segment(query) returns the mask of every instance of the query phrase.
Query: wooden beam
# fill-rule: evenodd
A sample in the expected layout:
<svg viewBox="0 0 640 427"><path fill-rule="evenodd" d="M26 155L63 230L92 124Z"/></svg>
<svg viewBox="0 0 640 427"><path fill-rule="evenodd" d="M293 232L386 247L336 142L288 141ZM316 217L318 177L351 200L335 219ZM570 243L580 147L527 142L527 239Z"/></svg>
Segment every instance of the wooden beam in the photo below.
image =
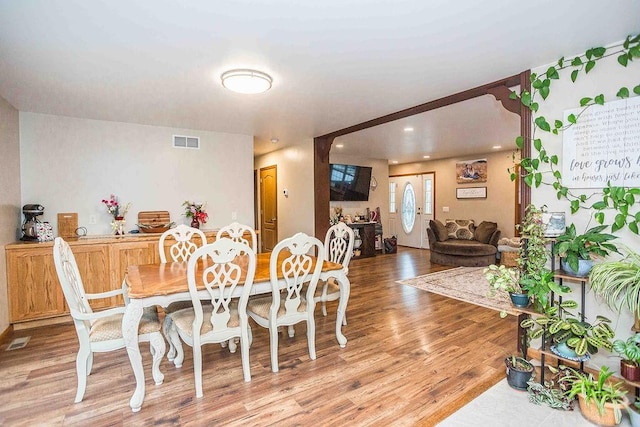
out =
<svg viewBox="0 0 640 427"><path fill-rule="evenodd" d="M330 204L329 177L330 170L329 163L329 154L334 137L316 137L314 140L314 206L315 232L315 236L323 242L327 231L329 227L329 219L330 215L329 208Z"/></svg>

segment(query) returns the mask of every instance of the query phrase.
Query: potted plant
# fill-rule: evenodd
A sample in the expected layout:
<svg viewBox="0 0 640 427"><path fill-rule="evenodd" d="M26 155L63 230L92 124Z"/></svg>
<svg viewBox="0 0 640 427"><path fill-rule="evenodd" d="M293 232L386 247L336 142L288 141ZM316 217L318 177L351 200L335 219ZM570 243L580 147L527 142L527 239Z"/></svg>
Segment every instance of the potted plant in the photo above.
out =
<svg viewBox="0 0 640 427"><path fill-rule="evenodd" d="M629 405L627 408L627 412L628 412L631 424L632 427L640 427L640 401L637 397L633 405Z"/></svg>
<svg viewBox="0 0 640 427"><path fill-rule="evenodd" d="M571 370L567 366L561 365L556 368L553 366L549 365L548 368L552 374L550 378L544 380L544 385L530 379L527 390L529 395L529 401L540 406L544 404L554 409L569 410L573 410L572 403L573 399L569 399L567 393L570 388L569 381L566 379L572 374Z"/></svg>
<svg viewBox="0 0 640 427"><path fill-rule="evenodd" d="M595 354L601 348L611 351L613 347L611 340L616 336L610 325L611 321L605 317L597 316L593 324L581 320L565 310L577 307L576 301L566 300L559 304L548 308L544 314L526 319L521 322L521 327L529 330L528 334L531 339L539 338L544 335L552 340L553 344L551 350L557 355L570 360L586 360L591 354Z"/></svg>
<svg viewBox="0 0 640 427"><path fill-rule="evenodd" d="M621 408L625 407L629 404L623 382L612 383L608 381L613 373L605 366L601 366L597 380L592 373L583 373L572 369L572 374L565 378L569 383L571 387L568 392L568 398L578 397L581 411L584 417L590 421L599 425L608 426L614 426L620 423L622 418L622 413Z"/></svg>
<svg viewBox="0 0 640 427"><path fill-rule="evenodd" d="M519 390L527 390L528 384L534 372L534 366L528 361L522 357L512 355L512 356L505 358L507 381L512 388Z"/></svg>
<svg viewBox="0 0 640 427"><path fill-rule="evenodd" d="M625 341L623 340L617 340L613 342L613 350L621 356L622 358L620 362L620 370L623 377L630 381L636 382L640 381L640 334L634 334Z"/></svg>
<svg viewBox="0 0 640 427"><path fill-rule="evenodd" d="M484 269L483 272L490 286L489 296L494 296L501 292L508 292L510 296L513 305L522 308L529 306L529 296L522 288L519 283L520 275L520 270L516 268L509 268L503 265L491 265Z"/></svg>
<svg viewBox="0 0 640 427"><path fill-rule="evenodd" d="M627 256L621 260L608 261L595 265L592 269L589 276L589 283L591 288L597 296L601 297L611 309L621 312L623 305L634 314L636 319L634 330L639 332L640 328L640 254L631 250L626 248Z"/></svg>
<svg viewBox="0 0 640 427"><path fill-rule="evenodd" d="M605 257L611 252L618 252L616 246L609 242L617 237L616 236L601 232L609 226L605 225L600 225L589 229L583 234L577 235L575 224L571 224L564 233L557 237L554 249L554 254L561 256L561 265L563 269L570 274L582 277L586 276L592 268L592 256L598 256Z"/></svg>
<svg viewBox="0 0 640 427"><path fill-rule="evenodd" d="M542 267L536 272L531 272L525 276L521 274L520 283L522 287L527 293L529 297L533 299L534 303L534 307L538 312L543 313L549 308L550 304L549 296L551 292L558 294L564 294L570 292L570 288L565 285L561 286L555 282L554 274L549 269Z"/></svg>

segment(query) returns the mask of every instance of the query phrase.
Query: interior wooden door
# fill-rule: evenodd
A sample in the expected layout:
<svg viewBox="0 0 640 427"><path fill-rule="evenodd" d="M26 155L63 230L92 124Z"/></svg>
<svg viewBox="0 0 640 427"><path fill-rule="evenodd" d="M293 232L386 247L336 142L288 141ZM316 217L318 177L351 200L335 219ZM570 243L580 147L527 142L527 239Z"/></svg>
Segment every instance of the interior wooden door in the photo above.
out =
<svg viewBox="0 0 640 427"><path fill-rule="evenodd" d="M277 167L275 165L260 169L260 222L261 244L261 252L271 252L278 241L277 212Z"/></svg>

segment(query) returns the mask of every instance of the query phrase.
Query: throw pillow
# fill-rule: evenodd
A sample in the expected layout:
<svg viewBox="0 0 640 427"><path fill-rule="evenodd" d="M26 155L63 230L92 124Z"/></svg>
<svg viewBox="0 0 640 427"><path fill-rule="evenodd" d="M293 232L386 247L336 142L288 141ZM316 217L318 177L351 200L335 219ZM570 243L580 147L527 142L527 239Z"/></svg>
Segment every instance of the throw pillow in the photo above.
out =
<svg viewBox="0 0 640 427"><path fill-rule="evenodd" d="M438 242L439 240L440 242L448 240L449 236L446 228L444 224L443 224L438 220L430 220L429 223L430 227L434 233Z"/></svg>
<svg viewBox="0 0 640 427"><path fill-rule="evenodd" d="M497 223L493 222L482 221L475 230L474 235L476 240L482 243L488 244L493 234L497 229Z"/></svg>
<svg viewBox="0 0 640 427"><path fill-rule="evenodd" d="M475 228L473 220L457 220L447 219L445 225L449 238L453 239L468 240L474 240L474 232Z"/></svg>

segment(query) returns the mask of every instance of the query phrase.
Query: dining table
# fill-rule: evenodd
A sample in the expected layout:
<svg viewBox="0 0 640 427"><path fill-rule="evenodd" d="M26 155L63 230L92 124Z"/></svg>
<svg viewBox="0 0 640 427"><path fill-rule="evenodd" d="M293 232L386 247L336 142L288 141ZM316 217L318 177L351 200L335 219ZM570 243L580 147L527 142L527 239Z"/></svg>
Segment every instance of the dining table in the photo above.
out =
<svg viewBox="0 0 640 427"><path fill-rule="evenodd" d="M138 412L142 406L145 394L145 377L138 340L138 330L144 307L157 306L165 307L174 302L191 300L187 282L187 262L160 263L128 266L125 277L127 302L122 324L122 331L127 351L136 381L136 388L130 400L130 406L133 412ZM319 281L334 279L339 285L340 295L337 313L335 334L340 347L346 347L347 339L341 331L350 292L350 284L344 267L340 264L324 260ZM250 294L254 295L271 293L270 270L270 252L256 254L256 266L254 279ZM155 384L161 384L165 376L161 373L154 375ZM288 254L284 250L277 258L280 266ZM287 286L284 279L279 273L278 282L281 289ZM203 285L200 289L202 299L207 298L208 292ZM197 263L199 270L205 267L203 260ZM239 286L236 290L238 296L241 291ZM241 282L245 281L243 272ZM312 257L315 264L316 258Z"/></svg>

